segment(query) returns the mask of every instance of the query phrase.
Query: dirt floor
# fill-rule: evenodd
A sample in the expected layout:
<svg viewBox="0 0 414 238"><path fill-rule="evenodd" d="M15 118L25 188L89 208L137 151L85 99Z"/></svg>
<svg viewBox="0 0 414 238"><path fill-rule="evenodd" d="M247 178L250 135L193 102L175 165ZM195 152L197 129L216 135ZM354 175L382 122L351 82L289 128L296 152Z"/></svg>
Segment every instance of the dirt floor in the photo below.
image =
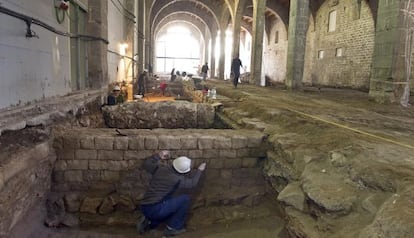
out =
<svg viewBox="0 0 414 238"><path fill-rule="evenodd" d="M196 209L188 220L187 232L176 237L191 238L197 237L204 238L250 238L254 237L269 238L288 238L284 230L284 222L280 214L279 209L273 201L266 199L262 203L255 207L231 206L224 208L212 207ZM163 232L165 225L161 225L156 229L150 231L142 235L137 234L135 226L111 226L101 227L94 226L75 228L46 228L43 224L41 219L43 210L41 208L26 217L20 227L25 227L25 229L19 229L10 237L13 238L27 237L32 238L114 238L128 238L137 237L158 238L163 237ZM30 235L26 232L31 229Z"/></svg>
<svg viewBox="0 0 414 238"><path fill-rule="evenodd" d="M353 90L332 88L307 88L299 92L292 92L280 87L260 87L242 84L235 90L229 82L219 81L210 81L208 86L217 88L219 96L217 101L221 101L224 105L223 113L239 126L260 130L270 135L270 139L275 139L287 154L280 156L280 161L286 159L287 166L292 166L293 170L286 170L282 167L275 167L274 173L280 174L280 170L291 174L295 178L284 177L293 182L299 182L302 186L311 184L315 190L305 192L308 196L312 195L317 202L340 200L346 197L350 198L352 193L337 194L335 187L344 192L350 183L358 195L349 214L345 215L325 213L322 204L312 205L308 216L294 212L289 213L293 219L296 214L303 223L289 224L291 229L315 235L310 237L342 238L346 237L412 237L403 234L413 234L414 218L396 214L413 213L414 205L408 201L404 209L393 205L389 214L381 214L387 205L396 203L393 197L409 193L414 180L414 106L406 108L396 104L379 104L371 101L367 93ZM367 213L366 201L374 196L379 202ZM338 152L344 156L342 161L333 161L332 154ZM391 213L394 217L392 226L386 219ZM274 184L275 189L283 188L277 180ZM371 233L364 236L359 236L361 231ZM401 230L400 235L394 231ZM315 219L308 220L313 215ZM331 194L328 188L333 189Z"/></svg>
<svg viewBox="0 0 414 238"><path fill-rule="evenodd" d="M248 113L248 117L256 117L267 123L274 123L286 131L297 131L300 133L317 136L321 131L311 131L316 128L306 127L306 123L316 123L320 128L331 127L341 134L350 132L351 136L360 135L366 139L394 145L411 150L414 150L414 106L406 108L396 104L379 104L370 100L367 93L348 89L324 88L319 89L315 88L306 88L301 92L291 92L282 88L259 87L255 86L242 84L235 90L227 81L214 81L214 83L210 83L210 87L216 87L221 94L234 100L234 108L240 108ZM303 125L289 124L289 114L293 117L302 117ZM269 118L269 112L274 114L275 118ZM411 97L411 102L414 103L414 97ZM323 144L326 142L322 141L318 144ZM284 113L283 117L277 116Z"/></svg>
<svg viewBox="0 0 414 238"><path fill-rule="evenodd" d="M193 238L197 237L202 238L251 238L255 237L266 238L288 238L282 229L281 224L283 224L279 217L266 217L268 218L259 219L252 221L245 221L224 225L216 225L209 227L196 230L190 230L176 237L185 238ZM160 238L163 237L162 230L151 231L147 234L143 235L138 235L134 229L130 228L118 228L114 227L109 229L80 230L66 229L55 229L43 230L31 236L30 238L39 238L43 237L52 238L116 238L149 237L156 237Z"/></svg>

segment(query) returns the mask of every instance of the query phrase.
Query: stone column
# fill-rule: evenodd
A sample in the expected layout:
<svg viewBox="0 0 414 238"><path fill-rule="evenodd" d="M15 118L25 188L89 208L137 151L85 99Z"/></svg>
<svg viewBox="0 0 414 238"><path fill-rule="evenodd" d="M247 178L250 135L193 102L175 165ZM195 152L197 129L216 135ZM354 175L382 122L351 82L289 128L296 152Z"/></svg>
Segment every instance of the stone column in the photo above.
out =
<svg viewBox="0 0 414 238"><path fill-rule="evenodd" d="M204 56L204 62L202 63L208 62L210 57L211 51L210 53L209 44L211 40L211 37L209 37L211 36L207 37L204 39L205 43ZM209 64L210 65L211 65L210 61Z"/></svg>
<svg viewBox="0 0 414 238"><path fill-rule="evenodd" d="M260 85L260 81L262 72L262 64L263 46L265 18L266 0L260 1L253 1L254 5L253 16L253 28L252 43L251 66L251 77L249 81L253 84Z"/></svg>
<svg viewBox="0 0 414 238"><path fill-rule="evenodd" d="M211 55L210 76L211 78L215 78L216 76L216 60L215 51L217 36L217 32L214 34L212 34L211 43L212 41L211 48Z"/></svg>
<svg viewBox="0 0 414 238"><path fill-rule="evenodd" d="M404 12L408 4L408 0L394 1L379 1L376 29L374 54L372 71L371 75L369 96L377 102L382 103L399 101L402 95L406 84L405 61L406 60L405 53L406 40L408 25L411 22ZM409 9L414 9L412 1ZM411 23L411 28L414 26Z"/></svg>
<svg viewBox="0 0 414 238"><path fill-rule="evenodd" d="M136 22L135 8L135 4L134 0L126 0L124 3L125 6L129 11L130 12L134 14L135 18L133 17L125 18L124 25L125 32L124 32L127 45L128 43L128 47L126 50L126 56L128 57L126 60L127 64L130 65L127 69L127 74L125 75L126 79L132 80L129 82L133 82L135 79L136 74L135 69L135 62L133 62L133 59L135 51L135 35L134 30ZM129 13L124 13L127 14Z"/></svg>
<svg viewBox="0 0 414 238"><path fill-rule="evenodd" d="M105 86L109 83L107 53L108 48L106 43L102 41L92 41L88 46L88 71L89 87L92 89L99 89ZM105 39L108 39L108 22L107 18L108 8L108 1L93 0L89 0L89 5L88 20L86 28L87 28L87 34Z"/></svg>
<svg viewBox="0 0 414 238"><path fill-rule="evenodd" d="M220 48L219 53L218 72L218 79L220 79L224 80L224 76L225 58L225 41L226 33L225 35L226 29L226 27L221 27L220 34Z"/></svg>
<svg viewBox="0 0 414 238"><path fill-rule="evenodd" d="M145 32L144 33L145 41L144 46L145 44L145 55L143 61L144 59L144 68L150 70L150 64L152 67L152 58L151 60L152 54L152 44L151 40L153 39L152 36L151 31L152 29L150 25L149 18L149 14L146 14L145 13L149 12L149 10L150 6L149 6L144 3L144 8L146 9L144 14L145 14Z"/></svg>
<svg viewBox="0 0 414 238"><path fill-rule="evenodd" d="M232 23L233 29L233 38L232 51L232 55L231 59L234 59L236 55L237 56L239 55L240 45L240 35L242 18L246 0L240 0L237 4L235 14L234 14Z"/></svg>
<svg viewBox="0 0 414 238"><path fill-rule="evenodd" d="M201 65L203 65L207 62L209 66L210 69L211 67L211 62L209 62L209 54L210 56L209 44L211 37L209 33L208 34L206 29L204 36L204 41L205 45L204 48L203 61L202 59ZM211 73L211 68L209 71L210 75Z"/></svg>
<svg viewBox="0 0 414 238"><path fill-rule="evenodd" d="M138 72L142 72L145 67L144 62L144 54L145 50L144 46L145 34L144 35L145 29L145 14L144 1L136 1L138 2L137 25L137 55L138 53L137 60L137 64Z"/></svg>
<svg viewBox="0 0 414 238"><path fill-rule="evenodd" d="M304 61L306 45L306 34L308 29L309 15L309 0L290 0L290 10L288 36L289 41L288 42L287 68L286 79L286 86L290 89L300 89L302 86L302 81L304 69Z"/></svg>

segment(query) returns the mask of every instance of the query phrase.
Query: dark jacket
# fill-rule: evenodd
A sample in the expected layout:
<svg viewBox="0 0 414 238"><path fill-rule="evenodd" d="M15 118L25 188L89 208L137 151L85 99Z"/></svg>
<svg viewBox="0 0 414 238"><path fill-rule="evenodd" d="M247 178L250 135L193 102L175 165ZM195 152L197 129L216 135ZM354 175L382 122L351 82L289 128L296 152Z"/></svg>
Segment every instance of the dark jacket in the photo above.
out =
<svg viewBox="0 0 414 238"><path fill-rule="evenodd" d="M200 178L202 172L200 170L196 169L191 178L188 174L181 174L176 171L171 165L165 165L160 162L160 158L158 154L156 154L146 159L143 166L146 171L152 174L152 177L150 183L149 188L146 192L142 201L141 200L141 205L146 205L155 204L162 201L167 199L179 188L194 188L197 184Z"/></svg>
<svg viewBox="0 0 414 238"><path fill-rule="evenodd" d="M202 66L201 72L203 73L207 73L209 69L207 64L206 64Z"/></svg>
<svg viewBox="0 0 414 238"><path fill-rule="evenodd" d="M141 73L138 78L138 85L144 85L146 77L147 76L146 73Z"/></svg>
<svg viewBox="0 0 414 238"><path fill-rule="evenodd" d="M116 97L113 95L108 95L107 100L107 105L116 105L117 103Z"/></svg>
<svg viewBox="0 0 414 238"><path fill-rule="evenodd" d="M238 58L234 58L231 65L231 72L233 72L235 74L240 75L240 67L242 67L242 63L240 59Z"/></svg>

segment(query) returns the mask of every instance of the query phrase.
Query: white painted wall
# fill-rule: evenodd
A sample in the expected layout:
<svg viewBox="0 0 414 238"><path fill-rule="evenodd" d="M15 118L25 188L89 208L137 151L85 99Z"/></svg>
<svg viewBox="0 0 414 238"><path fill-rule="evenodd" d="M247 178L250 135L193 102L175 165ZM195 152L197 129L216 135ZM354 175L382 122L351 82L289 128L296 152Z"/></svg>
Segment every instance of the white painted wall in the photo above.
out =
<svg viewBox="0 0 414 238"><path fill-rule="evenodd" d="M241 60L243 65L243 69L241 69L240 73L250 72L251 60L252 41L252 37L250 33L247 31L243 34L244 39L240 41L239 58Z"/></svg>
<svg viewBox="0 0 414 238"><path fill-rule="evenodd" d="M0 12L0 109L18 105L23 105L27 103L58 95L64 95L71 92L70 79L69 38L58 35L36 25L32 25L32 29L40 38L26 38L26 23L23 21ZM68 18L61 25L56 21L53 0L36 0L32 1L22 0L0 0L1 6L32 17L42 21L61 31L68 31L69 27Z"/></svg>
<svg viewBox="0 0 414 238"><path fill-rule="evenodd" d="M269 36L265 37L263 59L263 71L266 77L269 77L271 81L281 83L285 82L286 75L287 53L287 33L285 25L283 24L281 20L277 20L277 22L273 25ZM278 31L279 38L278 43L275 43L276 33Z"/></svg>
<svg viewBox="0 0 414 238"><path fill-rule="evenodd" d="M122 8L117 1L108 1L108 38L109 42L108 49L119 54L121 53L120 50L122 44L126 43L124 28L125 22L123 22L127 20L124 16L118 9L122 9ZM131 60L123 59L118 55L108 51L108 66L109 82L121 82L127 79L127 75L126 71ZM128 45L126 52L130 52L131 48L130 50L131 45ZM124 4L124 0L119 1ZM131 57L130 53L128 53L128 56Z"/></svg>

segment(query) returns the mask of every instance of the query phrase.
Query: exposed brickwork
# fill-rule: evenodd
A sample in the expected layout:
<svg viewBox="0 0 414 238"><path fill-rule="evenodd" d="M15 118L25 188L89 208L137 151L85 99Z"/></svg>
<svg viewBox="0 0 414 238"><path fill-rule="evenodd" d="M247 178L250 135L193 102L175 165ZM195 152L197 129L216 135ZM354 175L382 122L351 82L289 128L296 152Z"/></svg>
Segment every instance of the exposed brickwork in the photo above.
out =
<svg viewBox="0 0 414 238"><path fill-rule="evenodd" d="M0 237L8 237L9 232L13 229L14 225L19 221L35 206L39 206L41 200L49 190L50 186L50 176L52 168L52 162L55 158L50 155L49 144L45 142L28 149L23 149L10 155L8 159L2 158L0 166ZM61 165L59 167L65 167Z"/></svg>
<svg viewBox="0 0 414 238"><path fill-rule="evenodd" d="M67 201L76 194L80 198L75 202L79 205L69 204L71 212L78 211L82 213L95 214L102 210L106 215L110 216L112 210L104 205L102 201L113 195L113 190L118 195L124 196L133 202L132 207L138 205L147 185L148 175L141 168L144 159L162 149L169 149L174 157L184 155L193 159L193 168L203 162L207 162L207 167L200 186L201 193L197 196L197 200L203 201L207 204L229 203L231 199L249 197L253 190L255 195L265 193L265 183L262 175L259 159L265 148L264 135L259 132L240 130L193 130L169 130L165 129L149 130L122 130L127 136L123 137L117 136L113 129L84 129L68 131L56 138L54 145L57 150L57 159L53 174L52 191L64 193Z"/></svg>
<svg viewBox="0 0 414 238"><path fill-rule="evenodd" d="M281 20L276 20L272 28L269 36L265 40L268 46L264 48L263 62L264 66L263 69L264 73L269 80L273 82L284 83L286 78L286 68L287 48L288 44L287 37L287 30L285 26ZM276 37L278 38L276 42Z"/></svg>
<svg viewBox="0 0 414 238"><path fill-rule="evenodd" d="M309 84L368 89L369 85L372 57L373 58L375 28L372 13L366 1L362 1L360 12L358 11L356 1L338 1L337 5L330 4L327 0L321 7L317 13L315 19L311 19L310 25L307 36L307 43L306 60L304 78L304 83ZM328 33L329 12L337 10L336 30ZM342 48L342 56L337 58L336 53L337 48ZM324 50L324 55L323 59L318 59L318 52Z"/></svg>

